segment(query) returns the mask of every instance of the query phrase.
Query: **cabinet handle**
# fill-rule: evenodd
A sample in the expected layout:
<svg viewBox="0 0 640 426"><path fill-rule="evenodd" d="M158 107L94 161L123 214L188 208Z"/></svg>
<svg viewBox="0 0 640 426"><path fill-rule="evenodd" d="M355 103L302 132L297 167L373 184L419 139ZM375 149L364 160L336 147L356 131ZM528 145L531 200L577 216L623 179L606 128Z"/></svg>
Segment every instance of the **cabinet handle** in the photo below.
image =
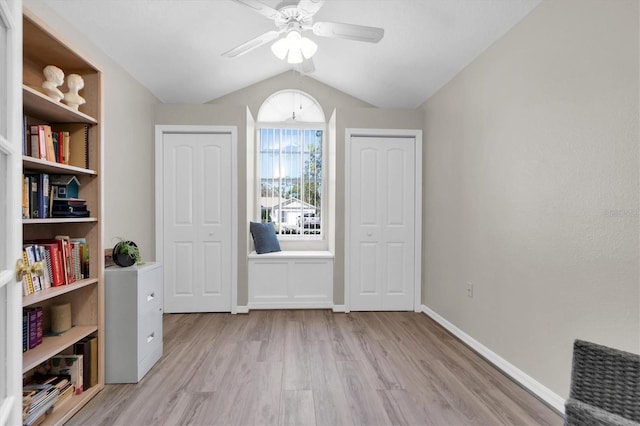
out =
<svg viewBox="0 0 640 426"><path fill-rule="evenodd" d="M154 339L155 335L155 334L153 331L147 338L147 343L149 343Z"/></svg>
<svg viewBox="0 0 640 426"><path fill-rule="evenodd" d="M147 302L148 302L154 299L155 295L155 293L152 293L148 294L147 298Z"/></svg>

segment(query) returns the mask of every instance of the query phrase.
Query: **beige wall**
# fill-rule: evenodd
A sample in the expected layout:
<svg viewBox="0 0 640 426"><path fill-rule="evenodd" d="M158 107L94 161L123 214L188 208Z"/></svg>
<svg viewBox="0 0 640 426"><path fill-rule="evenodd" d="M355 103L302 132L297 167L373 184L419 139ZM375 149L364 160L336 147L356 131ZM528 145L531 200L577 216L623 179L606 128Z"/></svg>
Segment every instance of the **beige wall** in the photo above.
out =
<svg viewBox="0 0 640 426"><path fill-rule="evenodd" d="M155 230L153 189L154 185L154 170L153 131L154 107L159 101L145 88L129 75L126 71L88 41L85 37L74 31L68 23L45 5L42 1L24 0L24 6L46 22L85 56L103 71L103 160L104 204L103 211L104 247L112 247L115 243L114 237L119 236L135 241L140 248L142 256L145 260L153 260L155 256Z"/></svg>
<svg viewBox="0 0 640 426"><path fill-rule="evenodd" d="M506 36L492 46L422 106L425 115L424 186L425 208L423 302L443 317L562 397L568 397L573 339L580 338L640 353L639 238L638 73L638 2L634 0L546 0ZM474 284L474 298L468 298L464 291L468 280Z"/></svg>
<svg viewBox="0 0 640 426"><path fill-rule="evenodd" d="M214 104L237 105L247 106L253 117L257 118L258 111L263 102L272 94L280 90L289 89L297 89L306 92L312 96L322 105L326 120L328 120L334 108L339 107L349 108L372 107L372 105L339 91L312 78L292 71L288 71L209 102Z"/></svg>

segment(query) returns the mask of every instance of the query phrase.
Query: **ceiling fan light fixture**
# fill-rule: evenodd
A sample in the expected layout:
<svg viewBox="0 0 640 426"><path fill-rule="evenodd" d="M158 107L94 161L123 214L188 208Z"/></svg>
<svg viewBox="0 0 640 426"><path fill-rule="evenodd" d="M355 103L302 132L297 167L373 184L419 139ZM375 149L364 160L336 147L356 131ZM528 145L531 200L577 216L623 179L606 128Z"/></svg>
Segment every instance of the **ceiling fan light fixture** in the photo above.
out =
<svg viewBox="0 0 640 426"><path fill-rule="evenodd" d="M271 49L275 56L282 60L286 57L289 64L298 64L302 63L304 59L310 59L316 52L318 47L317 44L310 39L303 37L298 30L290 30L285 37L281 38L271 45Z"/></svg>

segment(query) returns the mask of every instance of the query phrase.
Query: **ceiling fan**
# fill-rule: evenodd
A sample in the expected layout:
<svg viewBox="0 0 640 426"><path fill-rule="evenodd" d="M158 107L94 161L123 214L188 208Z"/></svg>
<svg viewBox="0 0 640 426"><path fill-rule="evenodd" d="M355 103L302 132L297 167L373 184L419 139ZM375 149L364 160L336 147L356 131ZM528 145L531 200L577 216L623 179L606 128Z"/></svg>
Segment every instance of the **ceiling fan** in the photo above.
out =
<svg viewBox="0 0 640 426"><path fill-rule="evenodd" d="M312 58L317 49L317 45L310 39L303 36L304 32L310 31L317 36L376 43L380 41L384 35L384 29L381 28L333 22L313 22L313 17L323 4L325 0L301 0L297 2L290 0L284 0L281 4L274 8L258 0L233 0L268 18L273 20L277 29L269 31L234 48L221 55L232 58L243 55L265 44L278 39L271 47L274 54L281 59L287 58L287 62L299 66L301 71L307 73L311 72L315 69Z"/></svg>

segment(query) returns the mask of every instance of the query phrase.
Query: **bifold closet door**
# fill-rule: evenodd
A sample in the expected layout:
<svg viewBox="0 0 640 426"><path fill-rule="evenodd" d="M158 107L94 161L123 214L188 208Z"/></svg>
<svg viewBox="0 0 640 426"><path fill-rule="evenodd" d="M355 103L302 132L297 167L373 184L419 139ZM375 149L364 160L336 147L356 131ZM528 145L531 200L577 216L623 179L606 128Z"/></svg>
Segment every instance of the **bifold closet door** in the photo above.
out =
<svg viewBox="0 0 640 426"><path fill-rule="evenodd" d="M349 265L345 265L349 275L350 311L373 310L414 310L415 224L415 138L395 137L352 136L350 140L350 195L348 200L350 213L349 222Z"/></svg>
<svg viewBox="0 0 640 426"><path fill-rule="evenodd" d="M232 136L227 133L190 133L164 133L162 143L163 156L162 199L163 228L162 256L165 272L165 313L189 312L231 312L232 262Z"/></svg>

